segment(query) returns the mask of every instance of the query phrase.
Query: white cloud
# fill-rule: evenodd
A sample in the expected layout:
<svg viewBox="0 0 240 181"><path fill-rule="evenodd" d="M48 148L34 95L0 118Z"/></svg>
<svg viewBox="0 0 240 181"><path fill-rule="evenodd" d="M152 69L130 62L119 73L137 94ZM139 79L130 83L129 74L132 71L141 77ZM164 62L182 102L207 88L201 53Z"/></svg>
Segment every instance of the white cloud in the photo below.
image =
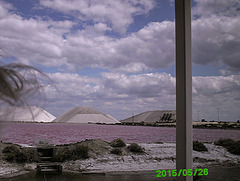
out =
<svg viewBox="0 0 240 181"><path fill-rule="evenodd" d="M91 78L84 76L82 77L77 74L59 73L55 73L53 74L49 74L50 78L54 81L58 89L58 91L67 95L69 93L70 95L81 96L79 97L84 96L84 97L93 93L97 92L100 87L97 85L99 81L98 79ZM58 94L55 96L59 96Z"/></svg>
<svg viewBox="0 0 240 181"><path fill-rule="evenodd" d="M229 70L235 72L239 72L240 68L240 63L239 59L240 55L239 48L240 50L240 33L239 35L240 23L239 18L240 12L239 10L240 6L240 2L237 0L220 0L216 1L210 0L196 0L197 4L193 9L193 15L196 17L192 20L193 54L193 60L195 63L202 64L212 63L215 64L222 64L226 65Z"/></svg>
<svg viewBox="0 0 240 181"><path fill-rule="evenodd" d="M221 108L221 120L230 121L235 121L239 119L240 115L238 110L240 106L240 100L239 102L240 94L240 75L231 75L229 76L219 76L197 77L193 77L193 87L195 91L193 94L193 108L195 116L196 116L197 109L205 119L210 120L217 120L217 108Z"/></svg>
<svg viewBox="0 0 240 181"><path fill-rule="evenodd" d="M58 88L58 92L50 87L46 88L48 99L52 108L57 107L67 110L75 106L91 106L101 110L118 118L121 119L131 116L132 112L136 114L147 110L166 109L175 109L175 78L168 74L164 73L151 73L134 75L130 75L119 73L103 73L101 78L91 78L86 76L82 77L76 74L56 73L50 75ZM240 103L239 99L240 95L240 75L233 75L229 76L223 76L193 77L193 111L194 119L197 120L197 111L199 111L202 117L208 120L217 119L216 114L217 107L221 109L221 119L227 121L236 121L240 116L239 111Z"/></svg>
<svg viewBox="0 0 240 181"><path fill-rule="evenodd" d="M95 66L106 68L127 71L132 70L136 72L144 69L151 68L168 67L173 61L173 44L174 24L173 22L153 23L150 24L140 31L123 38L115 39L104 35L105 31L112 30L105 24L100 22L91 26L86 26L84 30L79 30L75 33L71 33L71 29L75 23L68 21L54 21L52 20L44 21L40 19L25 19L18 15L8 12L0 21L1 33L0 38L1 42L1 46L9 56L15 57L20 61L24 63L39 64L47 66L57 66L66 65L68 69L79 69L86 66L97 67ZM64 33L66 33L65 38L63 38Z"/></svg>
<svg viewBox="0 0 240 181"><path fill-rule="evenodd" d="M97 34L95 34L91 31L87 31L88 29L80 31L67 37L68 45L65 49L66 54L65 55L68 59L69 63L72 63L76 65L80 68L87 65L93 66L98 65L98 66L112 69L123 70L134 69L134 67L136 71L147 67L152 69L155 68L167 67L171 65L174 61L174 45L173 41L174 33L174 23L166 21L161 23L151 23L138 32L132 34L127 37L118 39L114 39L103 35L93 36Z"/></svg>
<svg viewBox="0 0 240 181"><path fill-rule="evenodd" d="M138 98L143 97L155 97L160 96L165 93L168 92L168 94L175 94L175 91L174 86L175 80L168 74L162 73L164 74L152 73L134 75L130 75L128 76L124 74L108 73L104 73L102 74L103 78L103 82L104 86L114 90L116 93L121 94L123 93L132 96L137 96Z"/></svg>
<svg viewBox="0 0 240 181"><path fill-rule="evenodd" d="M64 61L62 54L63 46L64 46L63 42L62 33L68 31L72 27L74 23L67 21L44 21L40 19L35 19L31 18L29 19L25 19L18 15L8 12L0 20L1 35L0 36L0 45L2 49L6 52L6 56L15 57L20 61L27 64L31 62L31 64L38 63L47 66L56 66L61 65Z"/></svg>
<svg viewBox="0 0 240 181"><path fill-rule="evenodd" d="M213 15L210 17L197 19L192 22L193 40L193 62L200 64L216 63L220 64L223 63L228 66L232 70L239 71L240 67L240 60L239 62L240 52L238 51L240 48L240 37L239 32L240 26L240 22L238 17L226 17L224 16L220 17Z"/></svg>
<svg viewBox="0 0 240 181"><path fill-rule="evenodd" d="M240 14L239 10L240 6L240 2L237 0L194 0L197 4L198 5L194 7L192 11L193 13L193 15L202 16L210 16L214 14L221 15L231 16L235 16Z"/></svg>
<svg viewBox="0 0 240 181"><path fill-rule="evenodd" d="M78 105L86 105L101 108L105 112L112 114L118 118L128 117L132 112L137 113L143 111L157 109L175 109L175 78L168 74L160 73L141 73L154 69L167 68L174 63L174 22L169 21L157 22L151 22L137 32L115 38L107 36L106 32L111 31L125 32L127 27L133 22L133 17L138 14L147 14L154 6L153 1L87 1L73 1L69 3L65 0L40 1L45 6L79 18L84 22L89 20L92 24L83 24L83 29L76 30L73 26L80 22L64 21L44 20L40 18L24 18L11 11L15 8L7 3L0 2L0 46L7 55L14 57L22 62L34 65L43 65L47 67L53 66L58 68L64 65L70 70L78 70L86 66L109 69L111 73L102 73L102 78L81 77L77 74L63 73L49 74L56 83L60 92L57 92L50 87L46 87L47 96L51 100L48 105L59 114L59 110L64 111ZM193 62L197 64L222 64L228 67L220 70L223 75L239 72L240 68L239 54L240 44L240 37L239 33L240 23L237 10L239 3L235 1L230 1L229 6L224 5L223 1L213 1L218 5L215 11L212 1L197 1L196 7L193 11L194 17L192 21L193 49ZM205 114L206 119L217 119L213 116L218 106L226 114L224 119L236 120L240 118L238 112L239 104L239 75L229 76L193 77L193 107ZM135 75L132 73L140 73Z"/></svg>
<svg viewBox="0 0 240 181"><path fill-rule="evenodd" d="M3 17L7 16L9 10L11 10L15 8L10 4L3 1L1 1L0 4L0 18L5 18Z"/></svg>
<svg viewBox="0 0 240 181"><path fill-rule="evenodd" d="M95 0L80 0L82 1L74 0L71 1L67 0L41 0L40 3L44 6L51 8L64 13L72 15L82 20L90 20L96 23L100 22L109 24L115 32L125 33L128 26L134 21L133 17L136 15L148 13L154 6L155 4L153 0Z"/></svg>
<svg viewBox="0 0 240 181"><path fill-rule="evenodd" d="M218 76L200 77L194 77L193 80L193 85L197 92L197 94L201 94L207 96L213 95L213 94L230 93L232 90L237 92L240 85L240 76L238 75L231 75L229 76ZM236 97L231 97L236 99L238 98ZM240 97L240 93L239 91L239 95ZM206 80L208 81L205 81Z"/></svg>
<svg viewBox="0 0 240 181"><path fill-rule="evenodd" d="M165 68L170 66L174 61L174 22L165 21L160 23L158 22L150 23L145 27L138 32L134 33L127 37L113 43L111 47L115 50L115 56L113 53L113 57L118 60L117 66L123 66L130 63L144 63L147 67L152 68L161 68L159 67Z"/></svg>
<svg viewBox="0 0 240 181"><path fill-rule="evenodd" d="M54 89L54 87L48 86L45 88L48 104L48 109L58 116L60 114L75 106L91 106L103 111L116 117L119 119L129 116L133 112L137 113L148 110L157 109L174 109L175 93L174 95L175 90L174 85L175 79L168 74L163 73L149 74L129 75L117 73L103 73L102 78L92 78L85 76L79 76L78 74L60 73L49 74L49 76L55 83L58 89Z"/></svg>
<svg viewBox="0 0 240 181"><path fill-rule="evenodd" d="M116 69L116 71L124 72L133 73L143 72L148 70L149 68L143 64L141 63L131 63L129 64L128 64L119 68L120 69Z"/></svg>
<svg viewBox="0 0 240 181"><path fill-rule="evenodd" d="M27 19L8 11L10 6L0 4L0 8L4 9L0 25L1 31L0 40L1 46L9 56L17 57L21 62L33 64L38 64L58 67L64 65L71 70L77 70L86 66L106 68L111 70L127 72L131 71L136 72L140 72L147 70L163 68L167 68L173 64L175 60L174 51L174 22L169 21L157 22L151 22L137 32L129 34L123 37L117 38L110 37L105 34L106 31L111 31L112 29L107 23L99 22L92 25L85 25L83 29L72 32L72 29L76 22L67 21L59 21L36 19ZM240 66L239 62L240 36L238 32L240 28L240 23L237 16L230 17L219 14L206 15L192 21L193 47L193 63L200 64L226 65L228 69L224 71L239 72ZM48 6L62 6L68 1L43 1L50 3ZM205 4L198 3L196 8L205 7ZM66 9L71 9L73 4L66 5ZM145 6L150 8L150 4L139 8L143 10ZM77 1L73 1L73 3L81 3ZM137 3L135 0L131 6ZM143 3L146 1L142 1L138 3ZM115 1L110 1L114 4ZM81 6L87 6L86 4Z"/></svg>

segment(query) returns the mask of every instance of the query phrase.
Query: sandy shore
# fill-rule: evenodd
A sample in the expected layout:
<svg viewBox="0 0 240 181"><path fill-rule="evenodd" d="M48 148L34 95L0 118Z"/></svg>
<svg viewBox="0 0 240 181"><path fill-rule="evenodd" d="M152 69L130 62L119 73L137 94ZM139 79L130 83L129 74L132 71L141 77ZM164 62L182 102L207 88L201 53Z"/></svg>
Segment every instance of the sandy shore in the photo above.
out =
<svg viewBox="0 0 240 181"><path fill-rule="evenodd" d="M176 147L175 143L165 143L161 144L151 143L146 143L138 144L145 149L145 153L141 154L137 154L130 152L124 151L122 155L115 155L110 153L111 147L108 143L100 140L95 140L94 145L96 145L95 148L90 146L90 157L86 159L71 161L66 161L62 164L63 168L63 172L88 173L112 173L133 172L153 171L165 169L175 169L176 165L175 149ZM212 143L204 143L208 150L207 152L201 152L193 151L193 168L207 168L215 166L221 167L222 166L238 166L240 163L240 156L231 154L224 148L220 146L217 146ZM0 166L0 177L9 177L15 176L19 174L24 174L31 171L35 171L37 163L29 163L23 164L9 163L1 159Z"/></svg>

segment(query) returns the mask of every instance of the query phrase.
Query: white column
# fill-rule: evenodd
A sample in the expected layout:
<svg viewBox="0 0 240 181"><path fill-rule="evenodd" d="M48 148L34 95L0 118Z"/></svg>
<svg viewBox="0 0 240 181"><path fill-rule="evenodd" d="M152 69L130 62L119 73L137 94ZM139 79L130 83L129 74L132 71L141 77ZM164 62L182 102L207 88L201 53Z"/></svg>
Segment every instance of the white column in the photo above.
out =
<svg viewBox="0 0 240 181"><path fill-rule="evenodd" d="M176 166L177 170L182 169L192 169L192 76L191 43L191 0L175 0L175 20L176 42L176 121ZM192 181L192 177L188 176L186 177L177 177L177 181Z"/></svg>

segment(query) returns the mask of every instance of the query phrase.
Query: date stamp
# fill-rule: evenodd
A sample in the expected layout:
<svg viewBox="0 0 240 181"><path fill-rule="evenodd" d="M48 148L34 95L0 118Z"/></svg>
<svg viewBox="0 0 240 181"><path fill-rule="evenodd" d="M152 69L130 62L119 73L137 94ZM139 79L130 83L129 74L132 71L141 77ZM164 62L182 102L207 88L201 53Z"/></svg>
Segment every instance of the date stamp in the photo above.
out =
<svg viewBox="0 0 240 181"><path fill-rule="evenodd" d="M161 170L157 170L156 173L157 173L156 177L172 177L189 176L204 176L208 175L208 169L206 168L199 168L197 169L178 169L180 170L175 169Z"/></svg>

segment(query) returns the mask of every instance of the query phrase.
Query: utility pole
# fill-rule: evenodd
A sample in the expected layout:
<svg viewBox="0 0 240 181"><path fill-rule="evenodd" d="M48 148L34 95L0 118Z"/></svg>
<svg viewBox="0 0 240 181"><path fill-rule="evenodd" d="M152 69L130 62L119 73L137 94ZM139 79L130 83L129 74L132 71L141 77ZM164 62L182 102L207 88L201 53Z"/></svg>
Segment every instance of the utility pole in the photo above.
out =
<svg viewBox="0 0 240 181"><path fill-rule="evenodd" d="M191 46L191 0L175 0L175 13L176 51L176 120L176 170L185 169L192 169L192 164L193 160L192 155L192 97L192 69ZM194 177L190 176L181 177L177 177L177 181L192 181Z"/></svg>
<svg viewBox="0 0 240 181"><path fill-rule="evenodd" d="M219 109L221 108L217 108L218 112L218 123L219 121Z"/></svg>

